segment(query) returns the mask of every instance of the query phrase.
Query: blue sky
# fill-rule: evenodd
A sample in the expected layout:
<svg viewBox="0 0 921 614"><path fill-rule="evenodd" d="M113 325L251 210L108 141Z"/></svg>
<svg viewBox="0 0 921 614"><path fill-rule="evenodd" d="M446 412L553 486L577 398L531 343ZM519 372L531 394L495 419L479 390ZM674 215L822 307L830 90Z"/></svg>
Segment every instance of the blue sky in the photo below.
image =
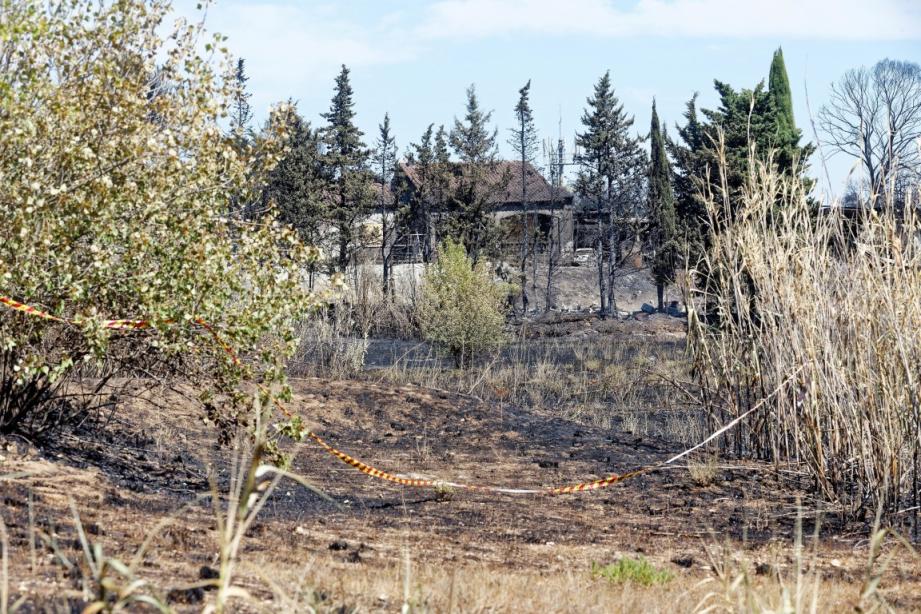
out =
<svg viewBox="0 0 921 614"><path fill-rule="evenodd" d="M556 137L560 118L565 139L570 145L595 80L610 68L617 93L628 111L636 117L636 130L647 133L653 96L670 130L681 117L685 101L697 90L702 107L715 106L714 78L747 88L766 78L773 50L782 45L793 90L797 120L809 140L814 140L806 104L806 88L814 114L826 101L830 84L852 66L870 65L885 57L921 62L921 0L531 0L410 0L395 2L364 0L317 1L309 0L219 0L208 9L208 28L228 35L230 50L247 61L253 105L260 120L271 103L293 97L305 118L320 124L319 114L328 108L334 78L343 62L351 68L359 124L370 143L385 112L390 112L401 152L432 123L449 125L464 112L465 88L475 82L483 107L494 110L493 121L500 131L503 155L510 151L505 142L520 86L532 79L532 104L542 137ZM837 156L828 162L833 190L839 192L853 161ZM195 0L174 0L178 12L193 15ZM820 174L820 160L813 159L813 174Z"/></svg>

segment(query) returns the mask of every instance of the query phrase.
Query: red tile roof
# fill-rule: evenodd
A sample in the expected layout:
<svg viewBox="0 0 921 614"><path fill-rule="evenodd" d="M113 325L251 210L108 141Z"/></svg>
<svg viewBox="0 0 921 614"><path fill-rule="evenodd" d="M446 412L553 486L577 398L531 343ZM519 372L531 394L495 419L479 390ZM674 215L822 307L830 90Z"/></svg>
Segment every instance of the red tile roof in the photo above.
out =
<svg viewBox="0 0 921 614"><path fill-rule="evenodd" d="M499 161L489 169L485 180L487 184L500 186L499 190L492 195L491 203L501 205L521 204L522 188L521 161ZM526 163L524 181L527 187L527 196L529 203L548 203L552 200L561 201L570 201L574 196L565 188L559 188L554 197L551 186L546 180L530 163ZM414 186L418 186L420 182L418 175L418 166L401 163L400 168ZM463 167L459 164L453 164L453 182L458 181ZM503 178L508 172L510 179L502 190Z"/></svg>

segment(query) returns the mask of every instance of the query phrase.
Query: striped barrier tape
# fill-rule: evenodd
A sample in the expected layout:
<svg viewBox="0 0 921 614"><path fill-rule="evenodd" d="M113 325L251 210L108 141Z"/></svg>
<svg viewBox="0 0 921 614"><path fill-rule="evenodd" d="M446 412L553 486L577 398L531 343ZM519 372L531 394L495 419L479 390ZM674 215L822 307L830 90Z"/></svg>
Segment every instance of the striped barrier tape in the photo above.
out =
<svg viewBox="0 0 921 614"><path fill-rule="evenodd" d="M602 489L638 476L654 472L674 463L706 445L760 409L790 383L803 367L795 371L771 393L748 410L727 423L699 443L664 461L632 470L622 474L611 474L603 478L569 485L536 489L523 489L493 486L467 484L441 480L408 478L376 468L330 445L314 432L309 431L305 434L325 451L346 464L371 477L408 487L436 489L450 488L467 491L517 495L555 495L572 494ZM75 325L75 323L28 305L0 295L0 304L27 315L61 323ZM137 330L152 327L151 322L143 320L118 319L102 321L103 328ZM207 331L229 356L235 365L240 365L241 361L233 348L222 339L211 325L199 318L192 320ZM273 403L289 419L294 416L263 384L257 384L260 390L272 399Z"/></svg>

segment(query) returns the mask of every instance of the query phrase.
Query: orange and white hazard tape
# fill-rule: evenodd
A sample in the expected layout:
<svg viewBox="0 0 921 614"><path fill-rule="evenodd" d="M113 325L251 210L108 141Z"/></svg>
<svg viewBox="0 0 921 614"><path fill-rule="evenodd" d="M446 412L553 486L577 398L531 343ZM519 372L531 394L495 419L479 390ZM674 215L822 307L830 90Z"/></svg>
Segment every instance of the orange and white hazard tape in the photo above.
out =
<svg viewBox="0 0 921 614"><path fill-rule="evenodd" d="M638 476L654 472L674 463L709 443L761 408L785 387L800 372L799 368L776 388L773 392L747 411L727 423L696 445L662 462L638 468L622 474L612 474L603 478L564 486L533 489L523 489L493 486L467 484L441 480L408 478L384 471L366 463L330 445L314 432L308 431L306 435L324 450L344 463L371 477L408 487L436 489L450 489L518 495L555 495L572 494L602 489ZM31 306L0 295L0 303L14 310L30 316L71 325L75 323ZM152 327L150 321L140 320L118 319L102 321L103 328L136 330ZM241 362L233 348L222 339L211 325L199 318L192 320L207 331L228 355L236 366ZM288 418L294 416L278 399L271 395L265 386L259 384L259 389L270 397L277 408Z"/></svg>

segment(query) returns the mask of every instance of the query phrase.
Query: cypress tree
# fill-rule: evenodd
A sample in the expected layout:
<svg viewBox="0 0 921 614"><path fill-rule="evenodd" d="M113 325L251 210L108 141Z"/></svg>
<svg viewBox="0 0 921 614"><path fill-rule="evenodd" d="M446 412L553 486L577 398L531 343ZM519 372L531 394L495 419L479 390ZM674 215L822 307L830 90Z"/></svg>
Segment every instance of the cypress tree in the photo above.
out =
<svg viewBox="0 0 921 614"><path fill-rule="evenodd" d="M768 87L769 95L773 103L777 134L786 134L796 129L793 110L792 94L781 47L774 52L769 74Z"/></svg>
<svg viewBox="0 0 921 614"><path fill-rule="evenodd" d="M362 142L363 134L354 123L354 103L348 68L343 64L335 83L335 88L329 112L321 115L329 123L320 131L326 150L324 161L330 173L332 185L330 197L330 216L337 229L339 246L337 260L338 271L346 271L357 239L356 224L369 210L373 202L369 164L370 153Z"/></svg>
<svg viewBox="0 0 921 614"><path fill-rule="evenodd" d="M649 212L652 225L652 241L655 252L653 267L653 273L657 287L658 309L664 311L664 288L674 280L676 249L675 237L676 233L675 204L671 181L671 172L666 150L666 137L660 125L655 103L653 100L650 134L651 148L648 183Z"/></svg>
<svg viewBox="0 0 921 614"><path fill-rule="evenodd" d="M785 65L782 49L778 48L774 53L769 73L768 88L774 127L772 145L777 151L776 163L779 170L788 176L792 175L797 164L800 178L810 187L812 182L803 176L807 159L815 149L810 143L800 147L802 132L796 126L793 110L792 94L789 80Z"/></svg>

